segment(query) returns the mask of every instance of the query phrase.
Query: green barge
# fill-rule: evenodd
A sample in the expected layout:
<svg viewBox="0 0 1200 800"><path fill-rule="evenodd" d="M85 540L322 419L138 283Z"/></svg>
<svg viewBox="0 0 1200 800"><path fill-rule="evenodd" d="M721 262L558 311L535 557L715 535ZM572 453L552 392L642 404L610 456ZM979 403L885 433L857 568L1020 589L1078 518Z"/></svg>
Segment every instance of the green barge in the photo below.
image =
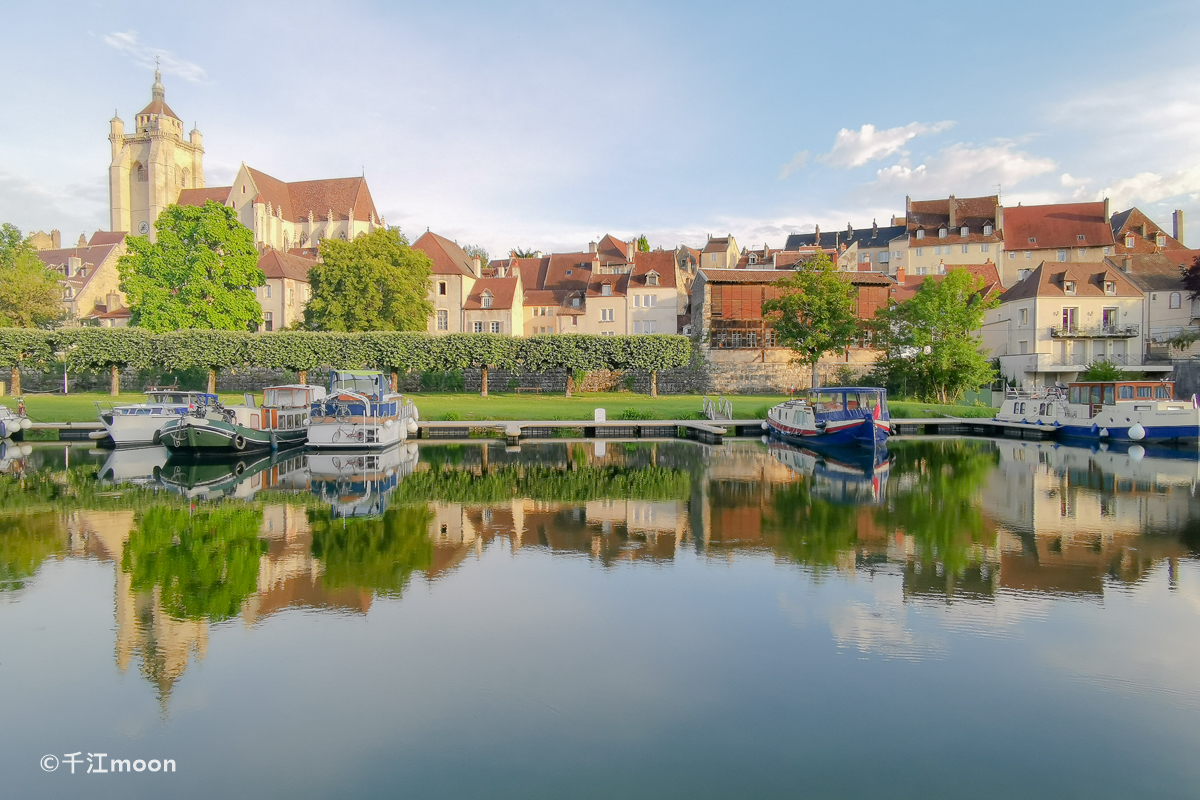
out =
<svg viewBox="0 0 1200 800"><path fill-rule="evenodd" d="M199 455L218 455L254 451L273 450L304 445L307 441L310 405L326 395L323 387L304 385L268 387L264 392L264 401L261 407L256 406L252 395L247 395L242 405L223 406L214 398L197 405L186 414L165 424L159 431L159 441L172 452Z"/></svg>

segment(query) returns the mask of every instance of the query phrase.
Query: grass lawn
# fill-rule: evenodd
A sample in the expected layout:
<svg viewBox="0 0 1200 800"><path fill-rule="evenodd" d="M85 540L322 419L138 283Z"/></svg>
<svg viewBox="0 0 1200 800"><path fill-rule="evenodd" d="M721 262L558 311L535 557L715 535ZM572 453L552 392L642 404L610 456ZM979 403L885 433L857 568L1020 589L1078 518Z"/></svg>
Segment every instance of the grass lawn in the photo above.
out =
<svg viewBox="0 0 1200 800"><path fill-rule="evenodd" d="M487 398L465 393L424 393L411 395L424 420L445 420L450 415L462 420L496 420L517 419L540 420L591 420L595 408L605 408L609 419L620 418L629 409L647 419L695 419L701 416L701 395L664 395L657 398L626 392L606 393L591 393L575 396L492 393ZM76 393L68 395L26 395L26 406L30 418L39 422L96 421L97 413L94 403L134 403L144 401L144 395L126 392L115 398L105 393ZM953 416L991 418L997 409L974 406L950 406L912 402L890 401L889 406L893 418ZM733 405L734 417L739 419L762 418L770 407L786 399L786 395L747 395L729 397ZM222 394L223 403L239 403L243 399L241 394ZM2 397L0 403L15 407L15 398Z"/></svg>

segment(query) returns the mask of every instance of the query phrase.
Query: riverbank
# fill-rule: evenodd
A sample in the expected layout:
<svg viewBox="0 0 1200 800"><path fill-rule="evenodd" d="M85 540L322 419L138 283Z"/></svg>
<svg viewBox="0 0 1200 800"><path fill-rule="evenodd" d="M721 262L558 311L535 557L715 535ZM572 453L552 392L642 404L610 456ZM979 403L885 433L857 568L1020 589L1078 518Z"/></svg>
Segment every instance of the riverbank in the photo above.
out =
<svg viewBox="0 0 1200 800"><path fill-rule="evenodd" d="M593 418L594 408L606 408L608 419L701 419L702 395L665 395L657 398L626 392L603 392L572 396L493 393L488 397L463 393L425 393L408 395L418 406L422 420L587 420ZM106 393L78 393L67 395L28 395L25 399L29 418L39 422L83 422L97 420L96 403L135 403L144 401L144 394L124 393L114 398ZM888 403L893 418L908 418L950 416L991 418L997 410L978 406L944 405L897 401ZM730 397L734 418L747 419L764 418L769 408L787 398L783 395L744 395ZM240 403L243 395L225 394L221 398L224 403ZM0 403L15 407L15 398L2 397Z"/></svg>

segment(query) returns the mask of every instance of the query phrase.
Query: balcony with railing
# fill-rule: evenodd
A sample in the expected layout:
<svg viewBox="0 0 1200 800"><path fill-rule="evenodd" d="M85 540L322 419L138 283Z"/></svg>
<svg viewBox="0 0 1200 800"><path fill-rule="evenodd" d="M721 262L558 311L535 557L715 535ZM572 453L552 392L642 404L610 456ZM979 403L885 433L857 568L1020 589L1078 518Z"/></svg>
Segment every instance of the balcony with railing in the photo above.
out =
<svg viewBox="0 0 1200 800"><path fill-rule="evenodd" d="M1140 334L1140 324L1116 324L1102 325L1088 326L1073 325L1067 326L1051 326L1050 332L1051 338L1137 338Z"/></svg>

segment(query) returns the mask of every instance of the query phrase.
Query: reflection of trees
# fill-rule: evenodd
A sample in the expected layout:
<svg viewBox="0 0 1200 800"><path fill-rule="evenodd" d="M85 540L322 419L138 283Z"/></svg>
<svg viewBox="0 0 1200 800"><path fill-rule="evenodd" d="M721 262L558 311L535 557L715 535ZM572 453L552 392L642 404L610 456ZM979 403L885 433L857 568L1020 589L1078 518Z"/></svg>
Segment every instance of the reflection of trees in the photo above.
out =
<svg viewBox="0 0 1200 800"><path fill-rule="evenodd" d="M773 548L778 555L796 563L810 567L819 572L837 564L841 555L856 548L858 543L859 519L865 509L858 506L837 504L812 496L813 485L810 479L781 487L775 492L771 502L770 513L763 517L763 534L776 534Z"/></svg>
<svg viewBox="0 0 1200 800"><path fill-rule="evenodd" d="M204 618L214 621L234 616L245 599L256 590L260 556L267 546L258 536L262 519L262 508L227 504L214 507L185 508L156 505L139 512L137 525L124 548L122 569L130 575L133 591L146 591L159 588L162 607L172 616L180 618Z"/></svg>
<svg viewBox="0 0 1200 800"><path fill-rule="evenodd" d="M392 501L400 503L432 502L495 503L521 498L537 501L580 502L603 499L672 500L687 499L690 489L690 478L685 472L658 467L629 468L617 466L577 466L574 470L540 466L493 466L487 473L479 475L467 470L424 471L407 476L397 488Z"/></svg>
<svg viewBox="0 0 1200 800"><path fill-rule="evenodd" d="M382 595L399 596L414 571L428 572L433 563L434 545L428 534L434 513L425 504L391 508L380 517L335 519L329 509L309 510L308 517L312 533L312 552L324 565L324 583L328 588L353 587L371 590Z"/></svg>
<svg viewBox="0 0 1200 800"><path fill-rule="evenodd" d="M0 519L0 592L24 589L26 580L33 576L45 559L65 551L65 539L58 515L51 513L39 513Z"/></svg>

